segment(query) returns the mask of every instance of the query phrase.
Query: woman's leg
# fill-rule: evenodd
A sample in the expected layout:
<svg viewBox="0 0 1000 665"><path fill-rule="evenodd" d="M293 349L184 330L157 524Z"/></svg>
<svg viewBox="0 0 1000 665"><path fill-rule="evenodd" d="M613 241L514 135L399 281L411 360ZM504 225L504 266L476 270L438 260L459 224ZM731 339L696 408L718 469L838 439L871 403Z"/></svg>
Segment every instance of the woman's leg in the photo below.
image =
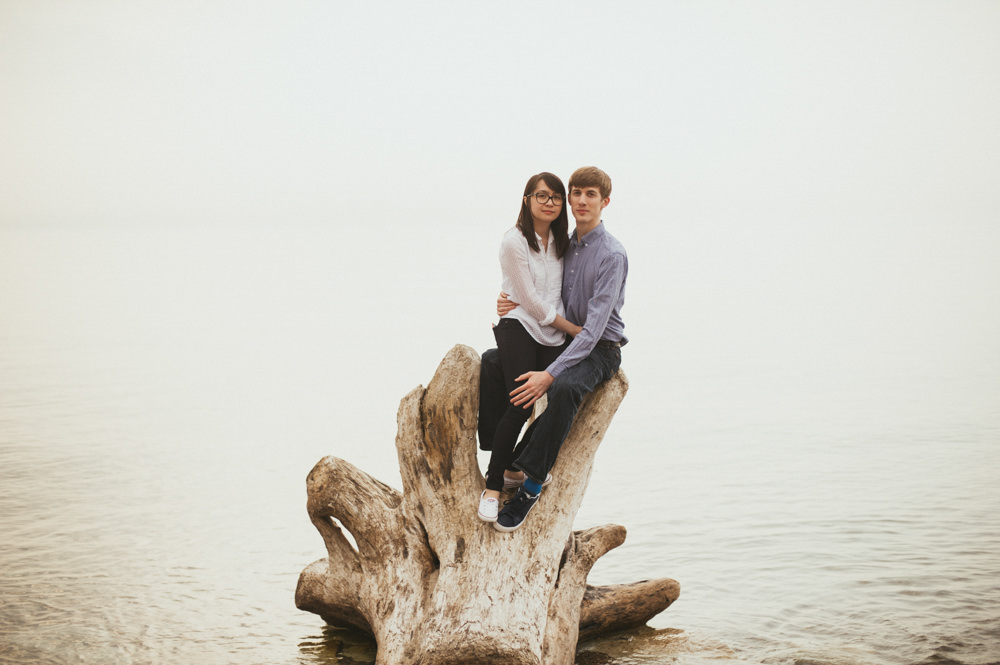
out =
<svg viewBox="0 0 1000 665"><path fill-rule="evenodd" d="M508 394L519 384L515 379L526 372L536 369L537 365L538 344L516 319L502 319L494 329ZM503 489L503 479L504 471L513 459L513 450L520 432L532 411L508 403L507 407L499 422L493 440L492 452L488 468L487 489L498 492Z"/></svg>
<svg viewBox="0 0 1000 665"><path fill-rule="evenodd" d="M493 441L499 422L509 403L498 348L485 350L481 356L478 431L480 449L486 451L492 450Z"/></svg>

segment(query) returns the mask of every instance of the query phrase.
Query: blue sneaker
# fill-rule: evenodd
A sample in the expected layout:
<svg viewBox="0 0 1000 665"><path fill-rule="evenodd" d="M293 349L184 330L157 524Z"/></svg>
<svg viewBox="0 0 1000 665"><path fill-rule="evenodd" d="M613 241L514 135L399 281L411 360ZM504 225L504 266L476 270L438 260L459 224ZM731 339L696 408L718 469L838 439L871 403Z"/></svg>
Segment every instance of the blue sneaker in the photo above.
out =
<svg viewBox="0 0 1000 665"><path fill-rule="evenodd" d="M521 486L513 498L505 502L504 507L500 510L494 526L498 531L509 532L520 527L531 509L538 501L540 494L531 495Z"/></svg>

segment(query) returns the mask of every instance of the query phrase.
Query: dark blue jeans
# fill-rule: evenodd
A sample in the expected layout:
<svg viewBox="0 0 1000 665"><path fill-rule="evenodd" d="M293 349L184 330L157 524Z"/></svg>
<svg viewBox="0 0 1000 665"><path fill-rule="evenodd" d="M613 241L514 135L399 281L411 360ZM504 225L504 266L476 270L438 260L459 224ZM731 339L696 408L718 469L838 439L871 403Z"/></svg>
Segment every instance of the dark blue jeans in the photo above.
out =
<svg viewBox="0 0 1000 665"><path fill-rule="evenodd" d="M621 348L599 345L581 362L565 371L557 377L547 392L548 405L542 415L531 424L514 451L513 467L523 471L534 480L542 482L553 465L563 442L568 434L583 398L601 383L615 375L621 365ZM491 450L498 425L509 403L500 357L496 349L490 349L482 355L481 366L479 436L482 450Z"/></svg>

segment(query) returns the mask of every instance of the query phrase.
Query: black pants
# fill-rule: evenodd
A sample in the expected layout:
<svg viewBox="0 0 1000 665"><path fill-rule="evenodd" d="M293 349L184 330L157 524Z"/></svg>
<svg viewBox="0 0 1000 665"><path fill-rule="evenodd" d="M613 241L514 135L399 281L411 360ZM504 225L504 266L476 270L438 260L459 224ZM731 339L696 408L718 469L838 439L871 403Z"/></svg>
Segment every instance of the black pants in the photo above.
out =
<svg viewBox="0 0 1000 665"><path fill-rule="evenodd" d="M484 392L481 380L480 409L480 442L483 449L492 449L492 454L488 468L487 489L499 491L503 488L503 473L511 464L517 438L533 409L525 408L511 404L509 394L524 381L517 383L516 378L529 371L543 370L551 364L565 348L566 344L554 347L543 345L534 340L517 319L504 318L494 328L506 392L501 396L496 390ZM500 413L502 408L502 414L495 426L483 419L484 412ZM485 440L491 436L483 430L494 430L490 441ZM501 408L500 399L505 404Z"/></svg>

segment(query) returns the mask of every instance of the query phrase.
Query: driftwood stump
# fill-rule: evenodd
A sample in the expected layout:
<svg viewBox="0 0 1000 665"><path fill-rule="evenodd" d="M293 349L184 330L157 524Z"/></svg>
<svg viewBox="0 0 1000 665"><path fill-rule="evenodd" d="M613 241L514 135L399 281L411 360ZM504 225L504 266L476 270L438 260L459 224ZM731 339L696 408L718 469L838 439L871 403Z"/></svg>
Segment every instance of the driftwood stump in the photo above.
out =
<svg viewBox="0 0 1000 665"><path fill-rule="evenodd" d="M328 556L309 565L300 576L295 597L297 608L316 613L329 623L373 634L378 646L377 663L386 665L491 664L572 665L578 638L643 624L678 598L679 586L674 580L662 579L602 587L587 587L585 578L598 558L624 541L625 527L610 525L572 532L572 523L584 495L597 448L627 389L627 381L621 372L585 399L552 472L554 479L520 530L503 534L477 518L476 509L484 481L475 456L479 387L479 356L472 348L458 345L444 358L427 388L418 387L402 399L398 412L397 450L404 490L402 494L339 458L325 457L313 468L307 480L309 516L325 541ZM352 534L356 548L342 530Z"/></svg>

